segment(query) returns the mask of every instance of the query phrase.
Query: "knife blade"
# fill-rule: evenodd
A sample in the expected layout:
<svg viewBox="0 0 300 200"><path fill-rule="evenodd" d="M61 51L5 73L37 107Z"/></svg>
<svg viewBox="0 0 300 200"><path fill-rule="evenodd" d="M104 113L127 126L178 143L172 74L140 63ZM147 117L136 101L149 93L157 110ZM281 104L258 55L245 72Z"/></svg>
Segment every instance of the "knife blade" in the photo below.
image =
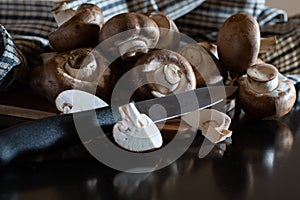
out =
<svg viewBox="0 0 300 200"><path fill-rule="evenodd" d="M98 137L92 134L91 133L94 127L110 127L120 120L120 117L117 112L113 112L112 110L117 110L108 106L107 107L76 113L50 117L27 122L5 129L0 131L0 165L6 164L14 159L23 155L34 153L40 153L56 149L57 150L72 146L80 143L81 141L77 133L77 129L74 120L87 122L84 128L88 138ZM237 87L229 86L213 86L211 87L198 88L198 89L177 94L168 95L164 97L137 102L135 104L139 111L147 115L155 122L156 122L183 115L189 112L208 107L218 103L223 100L228 96L234 93Z"/></svg>

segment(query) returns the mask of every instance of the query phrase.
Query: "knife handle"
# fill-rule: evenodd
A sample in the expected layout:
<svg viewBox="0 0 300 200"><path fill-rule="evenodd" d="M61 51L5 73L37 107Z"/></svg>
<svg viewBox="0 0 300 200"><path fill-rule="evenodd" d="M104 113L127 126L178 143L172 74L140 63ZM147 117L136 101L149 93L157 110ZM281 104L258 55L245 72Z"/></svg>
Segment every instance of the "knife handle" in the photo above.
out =
<svg viewBox="0 0 300 200"><path fill-rule="evenodd" d="M110 107L106 107L102 108L96 109L96 116L95 114L95 110L57 116L31 121L16 125L0 131L0 166L8 163L19 156L35 153L45 152L51 150L65 148L80 143L82 138L79 137L77 123L82 121L86 123L79 126L80 131L84 130L86 134L85 137L96 137L95 128L99 129L99 125L104 127L113 125L116 121L113 117Z"/></svg>

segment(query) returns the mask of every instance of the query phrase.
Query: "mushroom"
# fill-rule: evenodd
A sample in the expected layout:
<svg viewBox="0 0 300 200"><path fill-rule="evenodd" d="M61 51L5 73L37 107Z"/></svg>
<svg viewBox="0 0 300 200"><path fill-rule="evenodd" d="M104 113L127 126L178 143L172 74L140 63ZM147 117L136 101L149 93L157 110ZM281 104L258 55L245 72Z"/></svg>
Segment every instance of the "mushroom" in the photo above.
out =
<svg viewBox="0 0 300 200"><path fill-rule="evenodd" d="M260 47L260 31L258 23L252 15L241 13L233 15L226 20L225 21L219 31L217 39L217 48L218 54L221 64L231 72L238 74L242 74L246 71L248 67L252 66L255 62L258 56Z"/></svg>
<svg viewBox="0 0 300 200"><path fill-rule="evenodd" d="M178 53L185 57L190 63L193 67L197 82L197 87L201 87L209 85L213 85L215 84L222 83L226 80L227 74L225 70L221 65L214 55L207 50L199 44L197 43L193 43L195 44L188 44L183 46L178 49Z"/></svg>
<svg viewBox="0 0 300 200"><path fill-rule="evenodd" d="M160 97L173 93L179 93L185 91L192 90L196 88L196 79L192 67L189 63L184 57L177 53L172 51L163 49L164 50L154 50L149 52L138 59L133 69L135 72L135 84L142 87L139 88L136 93L136 98L147 99L147 98Z"/></svg>
<svg viewBox="0 0 300 200"><path fill-rule="evenodd" d="M248 115L254 118L261 119L277 119L283 116L289 112L292 108L296 100L296 91L294 86L292 82L279 73L276 67L272 65L264 63L252 65L247 71L247 74L239 78L238 83L240 86L238 93L237 98L239 105L244 112Z"/></svg>
<svg viewBox="0 0 300 200"><path fill-rule="evenodd" d="M200 110L192 112L182 117L183 120L191 126L196 129L200 129L202 131L202 135L206 137L208 139L213 143L218 143L223 141L227 138L232 136L232 131L228 130L231 122L231 118L227 115L226 114L221 112L214 109L202 109L204 110Z"/></svg>
<svg viewBox="0 0 300 200"><path fill-rule="evenodd" d="M70 89L72 90L66 90L62 92L57 96L55 100L55 104L57 109L64 114L73 113L88 110L104 107L109 105L96 96L84 91L79 90L75 89Z"/></svg>
<svg viewBox="0 0 300 200"><path fill-rule="evenodd" d="M60 2L56 4L55 4L51 10L51 12L53 15L56 22L59 28L62 24L66 22L74 16L76 12L74 9L70 8L68 4L65 2Z"/></svg>
<svg viewBox="0 0 300 200"><path fill-rule="evenodd" d="M50 102L54 102L57 95L64 90L75 88L93 93L95 93L96 89L103 79L108 79L105 77L110 75L109 68L107 73L107 66L106 59L96 52L89 48L81 48L70 51L58 53L52 58L48 59L46 63L33 69L32 71L30 83L32 90L37 94L41 96L45 96Z"/></svg>
<svg viewBox="0 0 300 200"><path fill-rule="evenodd" d="M218 58L217 45L214 44L209 42L203 41L205 42L199 42L198 44L205 48L205 49L211 53L216 57L214 58L220 59Z"/></svg>
<svg viewBox="0 0 300 200"><path fill-rule="evenodd" d="M152 150L161 147L163 142L162 137L159 130L152 120L146 115L139 112L133 103L130 103L119 107L119 111L122 118L122 120L116 123L113 128L113 137L116 143L120 146L127 150L137 152L142 152Z"/></svg>
<svg viewBox="0 0 300 200"><path fill-rule="evenodd" d="M166 49L173 50L173 51L177 49L179 45L180 39L179 31L174 21L162 12L151 12L146 15L148 16L153 20L154 20L157 25L158 25L160 34L159 40L156 46L156 48L161 49Z"/></svg>
<svg viewBox="0 0 300 200"><path fill-rule="evenodd" d="M60 3L61 7L55 7L53 12L55 13L55 18L58 22L58 28L49 34L48 38L51 46L55 51L63 51L70 50L78 48L87 47L95 47L98 43L98 36L99 32L103 25L103 20L104 20L102 11L97 5L91 4L83 4L78 7L76 11L70 11L70 9L62 8L65 5Z"/></svg>
<svg viewBox="0 0 300 200"><path fill-rule="evenodd" d="M151 19L145 15L131 12L119 14L113 17L106 22L100 32L99 41L108 53L115 57L115 58L121 56L125 60L129 60L134 59L141 54L147 53L151 49L155 47L159 39L159 29L156 23Z"/></svg>

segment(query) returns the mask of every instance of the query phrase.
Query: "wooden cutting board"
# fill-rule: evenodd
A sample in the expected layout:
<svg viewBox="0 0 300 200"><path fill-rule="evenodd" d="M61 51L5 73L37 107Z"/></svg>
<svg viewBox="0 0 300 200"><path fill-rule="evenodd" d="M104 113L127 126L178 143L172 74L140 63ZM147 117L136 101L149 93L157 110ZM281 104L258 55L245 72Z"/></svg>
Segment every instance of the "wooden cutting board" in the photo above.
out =
<svg viewBox="0 0 300 200"><path fill-rule="evenodd" d="M28 119L37 119L57 115L56 106L45 99L34 94L30 88L26 87L16 89L12 89L4 92L0 92L0 115L5 116L21 118Z"/></svg>

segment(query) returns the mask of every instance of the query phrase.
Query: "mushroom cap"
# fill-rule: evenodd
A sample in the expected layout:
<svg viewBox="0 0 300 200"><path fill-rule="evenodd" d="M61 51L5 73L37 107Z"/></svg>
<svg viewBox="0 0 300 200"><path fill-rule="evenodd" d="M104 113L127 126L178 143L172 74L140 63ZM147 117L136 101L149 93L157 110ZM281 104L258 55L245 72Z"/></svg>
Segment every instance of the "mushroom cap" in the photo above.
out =
<svg viewBox="0 0 300 200"><path fill-rule="evenodd" d="M243 13L240 13L233 15L226 20L225 21L220 29L217 39L217 47L218 55L222 65L230 71L238 74L242 74L246 72L247 68L255 64L257 58L259 53L260 45L260 31L258 23L251 15Z"/></svg>
<svg viewBox="0 0 300 200"><path fill-rule="evenodd" d="M136 94L136 98L147 99L147 98L160 97L168 94L181 92L196 89L196 81L195 74L192 67L188 61L182 56L179 53L168 50L163 49L161 50L154 50L147 53L140 57L135 64L134 68L137 81L136 80L137 84L144 83L146 85L138 89Z"/></svg>
<svg viewBox="0 0 300 200"><path fill-rule="evenodd" d="M156 48L161 49L167 49L175 51L179 46L180 40L180 34L177 26L173 20L165 14L161 12L150 12L146 14L146 15L150 17L158 25L160 34L159 40L157 44Z"/></svg>
<svg viewBox="0 0 300 200"><path fill-rule="evenodd" d="M106 49L110 54L115 55L118 51L117 58L120 54L125 59L129 59L136 56L136 54L146 53L150 49L155 47L159 39L159 29L156 23L151 19L145 15L137 13L130 12L128 13L122 13L115 16L108 20L104 25L100 32L99 39L100 43L104 42L107 47Z"/></svg>
<svg viewBox="0 0 300 200"><path fill-rule="evenodd" d="M48 38L51 46L55 51L63 51L70 50L83 47L92 47L98 44L98 36L99 32L102 27L104 18L103 19L103 14L101 9L97 5L91 4L83 4L79 6L74 15L74 16L60 26L55 30L49 34Z"/></svg>
<svg viewBox="0 0 300 200"><path fill-rule="evenodd" d="M30 82L31 87L34 92L41 96L45 96L50 102L54 102L57 95L64 90L70 89L74 88L94 93L98 84L101 74L106 68L106 63L104 62L104 58L97 54L89 48L81 48L70 51L62 52L57 54L46 62L44 65L36 67L32 71Z"/></svg>
<svg viewBox="0 0 300 200"><path fill-rule="evenodd" d="M193 44L188 44L183 46L179 48L177 52L186 58L190 63L193 67L197 82L197 87L201 87L209 85L214 85L220 83L224 84L223 83L227 78L227 73L226 71L221 65L217 58L209 51L199 43L191 43Z"/></svg>
<svg viewBox="0 0 300 200"><path fill-rule="evenodd" d="M278 83L276 88L274 88L274 83L269 86L266 84L270 83L266 81L263 85L255 85L253 88L253 78L251 78L252 82L249 82L247 75L242 76L238 81L240 86L237 97L237 101L240 106L245 113L249 116L259 119L277 119L283 116L289 112L292 108L296 100L296 92L295 87L291 81L279 73L278 76ZM271 76L270 80L271 84L273 80L277 80L272 76ZM266 76L262 78L262 79L266 79Z"/></svg>

